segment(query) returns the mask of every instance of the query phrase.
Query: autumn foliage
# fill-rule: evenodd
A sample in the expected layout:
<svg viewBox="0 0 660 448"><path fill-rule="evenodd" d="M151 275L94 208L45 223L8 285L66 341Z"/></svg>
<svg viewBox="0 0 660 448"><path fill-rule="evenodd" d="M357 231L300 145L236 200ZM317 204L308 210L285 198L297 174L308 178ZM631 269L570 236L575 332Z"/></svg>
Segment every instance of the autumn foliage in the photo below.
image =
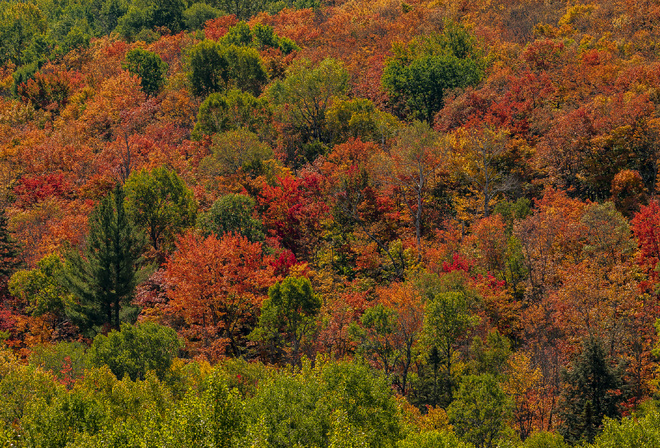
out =
<svg viewBox="0 0 660 448"><path fill-rule="evenodd" d="M252 324L273 280L272 268L264 256L260 243L251 243L243 236L228 234L219 237L212 235L204 238L188 233L177 240L177 252L166 264L165 281L172 285L167 295L169 300L165 310L166 314L184 320L182 332L188 344L187 348L192 354L203 355L215 361L224 355L238 355L242 349L240 340L245 336L246 329Z"/></svg>
<svg viewBox="0 0 660 448"><path fill-rule="evenodd" d="M177 420L132 423L147 435L181 426L179 445L248 446L562 446L566 442L609 446L598 437L626 427L626 416L645 409L634 425L652 425L658 390L658 316L660 304L660 7L651 0L597 0L587 4L558 1L228 0L193 1L0 1L0 346L0 391L23 390L5 382L31 362L54 372L54 389L40 372L28 390L102 390L119 371L93 370L84 354L106 337L131 358L142 352L125 339L141 333L152 354L165 334L171 351L157 375L133 371L149 360L114 359L109 348L97 365L126 365L134 387L172 387L173 412ZM0 399L0 447L53 428L75 428L55 440L62 446L110 439L105 419L87 423L99 431L70 440L79 423L38 419L67 414L60 394L44 414ZM121 290L108 321L96 319L92 311ZM362 406L382 406L384 424L372 428ZM343 382L360 385L376 395L344 397ZM594 378L604 380L606 404L589 393ZM219 417L207 426L194 419L211 409ZM117 235L132 243L129 258ZM391 419L394 394L398 397L396 423ZM126 193L108 209L109 198ZM222 379L208 372L222 367Z"/></svg>

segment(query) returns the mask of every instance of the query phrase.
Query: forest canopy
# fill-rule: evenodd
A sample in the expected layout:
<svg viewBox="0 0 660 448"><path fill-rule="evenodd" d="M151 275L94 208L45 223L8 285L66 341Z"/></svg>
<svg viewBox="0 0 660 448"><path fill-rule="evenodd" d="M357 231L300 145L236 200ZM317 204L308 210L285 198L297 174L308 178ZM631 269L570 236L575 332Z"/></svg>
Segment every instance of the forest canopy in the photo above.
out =
<svg viewBox="0 0 660 448"><path fill-rule="evenodd" d="M0 446L309 447L656 447L659 439L660 223L660 6L649 0L542 1L312 0L0 0Z"/></svg>

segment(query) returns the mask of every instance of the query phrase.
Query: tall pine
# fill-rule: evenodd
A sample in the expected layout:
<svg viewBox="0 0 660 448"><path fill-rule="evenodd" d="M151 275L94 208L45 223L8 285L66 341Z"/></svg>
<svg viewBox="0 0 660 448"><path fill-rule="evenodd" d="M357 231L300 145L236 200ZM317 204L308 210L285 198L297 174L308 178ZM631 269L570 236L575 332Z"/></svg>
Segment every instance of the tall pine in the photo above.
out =
<svg viewBox="0 0 660 448"><path fill-rule="evenodd" d="M80 299L75 315L82 329L96 331L100 328L120 328L122 306L131 302L137 282L139 262L144 246L144 240L134 229L126 214L124 206L124 192L120 186L116 186L114 192L106 196L97 206L90 217L88 241L83 255L73 251L67 258L68 266L64 280L67 287Z"/></svg>
<svg viewBox="0 0 660 448"><path fill-rule="evenodd" d="M620 415L619 404L623 399L620 389L622 385L620 370L612 366L609 358L606 354L601 341L591 336L584 343L582 352L573 364L571 369L563 373L564 387L562 393L562 402L560 413L563 420L559 430L566 440L572 443L583 441L592 442L602 427L604 417L614 418Z"/></svg>
<svg viewBox="0 0 660 448"><path fill-rule="evenodd" d="M0 283L5 286L7 280L14 271L19 265L17 244L11 239L8 228L8 220L4 210L0 210Z"/></svg>
<svg viewBox="0 0 660 448"><path fill-rule="evenodd" d="M0 339L9 335L9 331L14 325L14 321L12 315L12 309L11 298L9 295L7 287L9 278L14 271L19 267L20 263L18 256L19 252L17 244L11 239L8 228L8 220L6 215L4 209L0 209Z"/></svg>

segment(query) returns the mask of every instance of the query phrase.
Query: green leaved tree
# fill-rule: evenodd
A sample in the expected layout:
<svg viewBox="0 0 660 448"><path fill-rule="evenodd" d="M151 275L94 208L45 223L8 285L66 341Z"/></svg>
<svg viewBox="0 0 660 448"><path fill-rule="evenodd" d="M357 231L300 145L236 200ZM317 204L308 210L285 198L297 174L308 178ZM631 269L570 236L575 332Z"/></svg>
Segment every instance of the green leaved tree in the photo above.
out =
<svg viewBox="0 0 660 448"><path fill-rule="evenodd" d="M145 322L136 326L126 323L122 323L120 331L112 331L107 336L100 334L95 337L89 352L90 360L93 365L100 367L107 365L119 380L127 376L132 380L144 379L148 371L154 371L159 379L165 379L174 358L178 355L178 351L183 345L174 330L168 327L164 327L151 322Z"/></svg>
<svg viewBox="0 0 660 448"><path fill-rule="evenodd" d="M214 135L210 148L211 154L203 159L200 163L200 172L206 175L212 180L220 176L225 176L235 174L241 169L246 172L254 171L259 172L267 160L273 159L274 155L272 148L267 144L261 141L257 135L244 128L239 128Z"/></svg>
<svg viewBox="0 0 660 448"><path fill-rule="evenodd" d="M310 336L316 325L315 319L321 308L321 299L313 291L309 279L302 277L295 277L289 276L281 282L278 282L269 289L269 298L264 301L258 326L251 335L251 339L261 341L266 346L276 350L286 347L289 352L289 358L292 363L299 363L303 341Z"/></svg>
<svg viewBox="0 0 660 448"><path fill-rule="evenodd" d="M165 426L165 431L171 435L166 446L179 447L201 447L234 448L246 446L269 446L264 444L254 445L241 443L246 431L244 404L237 389L230 389L226 375L220 369L216 369L204 379L198 390L191 388L177 404Z"/></svg>
<svg viewBox="0 0 660 448"><path fill-rule="evenodd" d="M208 4L196 2L194 3L183 12L183 18L185 26L187 30L197 30L202 29L205 23L209 20L214 19L223 15L222 11Z"/></svg>
<svg viewBox="0 0 660 448"><path fill-rule="evenodd" d="M268 81L268 76L262 60L257 50L249 47L223 44L209 40L205 40L191 48L189 55L189 77L192 91L195 95L204 96L214 92L220 92L233 88L237 88L251 93L256 96L260 94L262 86Z"/></svg>
<svg viewBox="0 0 660 448"><path fill-rule="evenodd" d="M375 359L381 367L385 375L389 376L393 371L401 354L397 347L392 343L392 336L396 330L397 312L390 308L386 307L381 304L375 306L367 309L361 317L362 328L355 323L348 329L352 338L359 342L358 353L362 353L367 359Z"/></svg>
<svg viewBox="0 0 660 448"><path fill-rule="evenodd" d="M231 232L245 236L250 242L263 241L265 237L261 221L255 217L255 201L249 196L238 194L229 194L221 197L213 204L208 212L199 216L198 225L202 232L207 235L213 233L220 237L226 233Z"/></svg>
<svg viewBox="0 0 660 448"><path fill-rule="evenodd" d="M130 2L125 14L121 17L116 19L118 28L114 29L126 39L135 39L144 35L144 31L155 29L166 29L173 32L178 32L182 30L184 26L184 18L183 13L187 6L187 2L183 0L135 0Z"/></svg>
<svg viewBox="0 0 660 448"><path fill-rule="evenodd" d="M233 88L225 93L211 93L200 106L195 127L192 134L194 138L200 139L204 136L210 136L217 133L244 128L259 135L262 139L272 135L272 113L269 102L265 99L257 99L252 94Z"/></svg>
<svg viewBox="0 0 660 448"><path fill-rule="evenodd" d="M165 77L168 66L157 54L140 48L131 49L127 54L122 67L140 78L142 90L147 94L152 96L158 93L165 82Z"/></svg>
<svg viewBox="0 0 660 448"><path fill-rule="evenodd" d="M507 422L511 415L511 404L510 399L501 389L494 376L487 374L477 375L469 375L464 377L454 400L447 410L449 420L457 432L464 440L472 443L477 448L491 448L498 446L497 441L503 434Z"/></svg>
<svg viewBox="0 0 660 448"><path fill-rule="evenodd" d="M37 62L30 56L39 56L28 50L37 41L44 38L47 28L47 20L45 15L34 2L2 2L0 10L0 65L10 61L17 65Z"/></svg>
<svg viewBox="0 0 660 448"><path fill-rule="evenodd" d="M434 404L448 405L453 399L453 394L457 381L455 372L459 344L466 339L472 327L478 322L478 318L471 316L468 299L462 292L443 292L435 295L426 305L426 313L424 325L424 335L426 344L429 348L429 363L433 369L433 379L432 390L429 394L429 403Z"/></svg>
<svg viewBox="0 0 660 448"><path fill-rule="evenodd" d="M62 275L65 271L65 265L58 253L52 253L41 259L37 264L36 268L29 270L20 270L14 273L9 281L9 289L12 295L20 299L27 305L26 311L34 316L41 316L47 314L55 319L49 323L53 326L58 326L68 320L67 314L73 304L71 294L61 281Z"/></svg>
<svg viewBox="0 0 660 448"><path fill-rule="evenodd" d="M175 172L163 167L158 167L151 170L142 170L131 174L125 184L126 196L126 209L133 222L147 234L153 247L157 251L169 248L174 242L176 234L195 224L197 209L197 205L192 192Z"/></svg>
<svg viewBox="0 0 660 448"><path fill-rule="evenodd" d="M279 119L301 135L302 141L306 143L315 140L326 144L330 142L331 137L326 125L326 113L333 101L344 97L348 89L349 79L349 74L344 65L335 59L325 59L315 66L309 60L301 59L290 66L284 80L275 82L269 87L268 94L278 111Z"/></svg>
<svg viewBox="0 0 660 448"><path fill-rule="evenodd" d="M485 61L477 49L474 37L463 27L448 21L442 34L416 38L407 46L394 46L394 56L386 62L381 82L401 115L406 115L432 123L433 117L443 106L446 92L451 89L465 87L477 84L483 78Z"/></svg>

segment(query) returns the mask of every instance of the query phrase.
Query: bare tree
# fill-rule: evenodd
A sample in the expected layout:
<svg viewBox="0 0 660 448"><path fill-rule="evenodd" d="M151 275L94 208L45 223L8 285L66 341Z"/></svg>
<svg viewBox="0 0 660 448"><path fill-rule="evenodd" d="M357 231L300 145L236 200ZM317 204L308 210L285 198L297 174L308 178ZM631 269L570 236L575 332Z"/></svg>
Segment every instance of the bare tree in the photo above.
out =
<svg viewBox="0 0 660 448"><path fill-rule="evenodd" d="M491 204L498 194L511 190L515 187L516 182L514 177L503 172L500 162L502 158L507 152L508 132L501 130L496 130L490 127L485 127L480 129L473 129L469 131L463 153L464 173L471 184L472 189L481 196L483 216L487 218L490 214Z"/></svg>
<svg viewBox="0 0 660 448"><path fill-rule="evenodd" d="M403 196L405 205L411 217L415 230L418 258L421 262L421 253L422 227L424 215L425 203L430 192L437 182L443 164L447 161L448 143L445 138L431 129L427 123L416 121L409 126L401 130L393 147L381 153L374 159L373 167L378 177L383 183L399 190Z"/></svg>

